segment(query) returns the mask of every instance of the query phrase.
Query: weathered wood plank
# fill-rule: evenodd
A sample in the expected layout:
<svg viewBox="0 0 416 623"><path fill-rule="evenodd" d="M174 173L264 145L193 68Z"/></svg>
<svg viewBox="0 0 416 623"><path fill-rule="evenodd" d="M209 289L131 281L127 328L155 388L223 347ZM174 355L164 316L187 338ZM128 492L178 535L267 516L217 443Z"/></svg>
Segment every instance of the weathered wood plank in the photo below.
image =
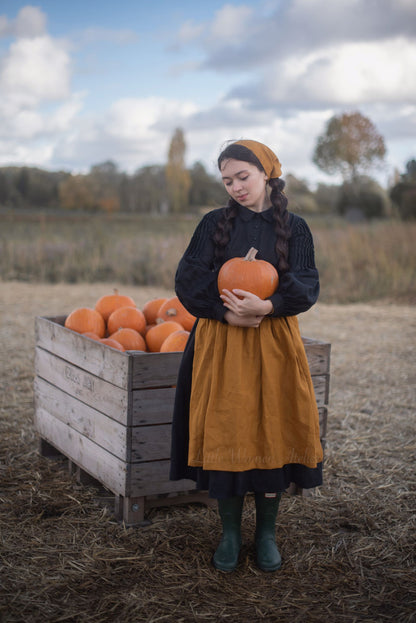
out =
<svg viewBox="0 0 416 623"><path fill-rule="evenodd" d="M309 366L310 372L312 376L316 375L329 374L330 366L330 351L331 345L328 343L319 341L306 337L302 337Z"/></svg>
<svg viewBox="0 0 416 623"><path fill-rule="evenodd" d="M320 437L322 439L326 438L327 430L327 406L323 406L318 408L319 415Z"/></svg>
<svg viewBox="0 0 416 623"><path fill-rule="evenodd" d="M134 426L150 424L159 424L168 423L172 421L173 408L176 388L155 388L151 389L134 390L132 393L132 415L131 424Z"/></svg>
<svg viewBox="0 0 416 623"><path fill-rule="evenodd" d="M113 492L120 495L125 495L126 481L126 464L122 461L84 436L40 407L35 411L35 420L36 428L41 437L45 439L59 450L67 457Z"/></svg>
<svg viewBox="0 0 416 623"><path fill-rule="evenodd" d="M100 378L124 389L128 389L130 359L127 353L120 352L68 329L52 320L64 321L65 317L59 317L52 319L37 316L35 323L36 345L41 347Z"/></svg>
<svg viewBox="0 0 416 623"><path fill-rule="evenodd" d="M318 406L318 408L327 404L328 403L329 385L329 375L317 375L312 377L312 381L314 388L316 401Z"/></svg>
<svg viewBox="0 0 416 623"><path fill-rule="evenodd" d="M128 460L132 462L148 461L166 459L170 459L171 445L171 424L165 424L167 425L147 426L133 427L131 430L131 455Z"/></svg>
<svg viewBox="0 0 416 623"><path fill-rule="evenodd" d="M127 461L128 445L127 427L74 397L66 393L59 388L37 376L34 383L35 401L36 408L41 408L105 449L124 461Z"/></svg>
<svg viewBox="0 0 416 623"><path fill-rule="evenodd" d="M196 490L195 482L191 480L169 481L170 460L164 460L162 461L156 461L132 464L129 482L126 494L127 497L168 493L176 491L181 491Z"/></svg>
<svg viewBox="0 0 416 623"><path fill-rule="evenodd" d="M35 353L35 374L81 401L123 424L127 422L128 406L128 392L80 368L57 356L37 347Z"/></svg>
<svg viewBox="0 0 416 623"><path fill-rule="evenodd" d="M132 359L132 389L148 388L155 387L169 387L176 384L177 376L180 363L182 357L182 353L177 352L173 353L145 353L142 355L135 353Z"/></svg>

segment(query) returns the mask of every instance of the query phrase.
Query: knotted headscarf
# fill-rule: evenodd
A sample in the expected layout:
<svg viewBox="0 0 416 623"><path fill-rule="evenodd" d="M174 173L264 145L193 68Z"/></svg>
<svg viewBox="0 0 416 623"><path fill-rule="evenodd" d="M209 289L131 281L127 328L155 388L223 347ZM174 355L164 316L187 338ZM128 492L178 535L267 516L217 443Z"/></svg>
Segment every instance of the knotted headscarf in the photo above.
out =
<svg viewBox="0 0 416 623"><path fill-rule="evenodd" d="M262 143L252 140L240 140L235 143L245 147L254 153L262 165L265 172L269 179L272 178L279 178L282 173L281 165L279 160L273 151L268 147Z"/></svg>

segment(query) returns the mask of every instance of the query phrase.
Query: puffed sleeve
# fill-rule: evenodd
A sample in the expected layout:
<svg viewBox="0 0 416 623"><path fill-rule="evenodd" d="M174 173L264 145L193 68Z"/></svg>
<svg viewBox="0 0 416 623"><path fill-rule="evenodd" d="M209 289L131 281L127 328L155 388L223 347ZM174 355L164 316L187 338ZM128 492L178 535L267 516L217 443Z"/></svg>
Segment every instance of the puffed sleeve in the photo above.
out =
<svg viewBox="0 0 416 623"><path fill-rule="evenodd" d="M320 287L319 276L315 263L313 238L309 228L305 221L298 215L293 222L292 233L289 243L289 271L282 275L276 293L270 298L274 309L273 316L291 316L307 311L317 301Z"/></svg>
<svg viewBox="0 0 416 623"><path fill-rule="evenodd" d="M178 265L175 278L175 290L178 297L187 310L196 317L203 318L209 318L224 321L224 315L227 310L219 296L217 284L218 269L214 269L214 249L213 237L218 216L217 211L213 211L205 215L197 227L185 252Z"/></svg>

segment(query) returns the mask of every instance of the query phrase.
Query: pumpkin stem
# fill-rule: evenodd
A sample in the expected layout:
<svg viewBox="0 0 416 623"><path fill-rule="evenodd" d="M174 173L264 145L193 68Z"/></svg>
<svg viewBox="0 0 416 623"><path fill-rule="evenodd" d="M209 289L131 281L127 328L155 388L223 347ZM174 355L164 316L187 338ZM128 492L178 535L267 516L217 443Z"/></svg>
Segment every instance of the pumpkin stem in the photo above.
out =
<svg viewBox="0 0 416 623"><path fill-rule="evenodd" d="M258 251L258 250L253 247L251 247L246 255L244 259L247 261L253 261Z"/></svg>

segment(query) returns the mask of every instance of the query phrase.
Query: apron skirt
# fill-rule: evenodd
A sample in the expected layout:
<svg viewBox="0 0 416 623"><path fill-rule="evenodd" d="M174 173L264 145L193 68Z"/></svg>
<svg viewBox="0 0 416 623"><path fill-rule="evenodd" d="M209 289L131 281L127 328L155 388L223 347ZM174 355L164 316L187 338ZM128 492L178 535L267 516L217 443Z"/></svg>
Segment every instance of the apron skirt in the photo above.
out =
<svg viewBox="0 0 416 623"><path fill-rule="evenodd" d="M284 491L292 481L304 489L322 484L322 448L319 435L319 417L309 368L296 317L264 318L259 328L234 327L211 319L199 319L194 327L184 353L178 379L172 430L171 479L192 478L200 489L208 489L212 497L222 498L245 494L249 491L260 492Z"/></svg>

